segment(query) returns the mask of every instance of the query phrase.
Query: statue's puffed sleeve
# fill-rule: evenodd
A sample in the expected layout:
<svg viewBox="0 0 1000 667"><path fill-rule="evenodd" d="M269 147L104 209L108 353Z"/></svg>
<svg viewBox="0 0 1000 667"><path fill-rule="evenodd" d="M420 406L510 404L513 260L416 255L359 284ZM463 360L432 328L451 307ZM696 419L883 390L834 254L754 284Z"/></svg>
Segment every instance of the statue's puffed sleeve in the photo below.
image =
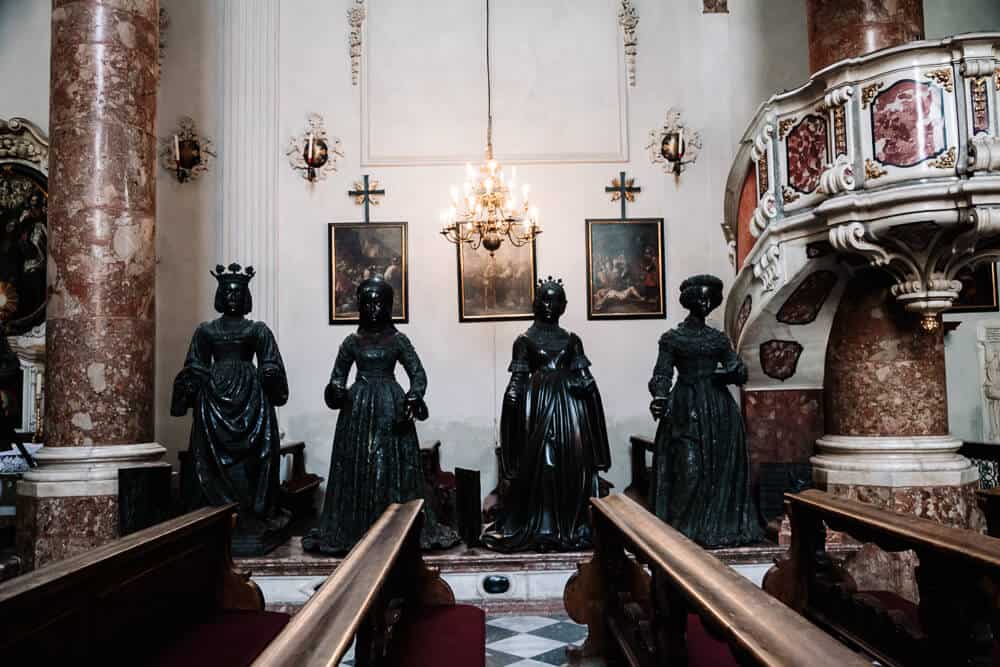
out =
<svg viewBox="0 0 1000 667"><path fill-rule="evenodd" d="M399 354L399 361L402 365L409 379L410 386L405 398L405 416L421 421L428 419L428 410L424 398L427 388L427 376L415 349L407 337L401 333L397 333L396 337Z"/></svg>
<svg viewBox="0 0 1000 667"><path fill-rule="evenodd" d="M352 333L341 343L331 374L330 379L325 389L324 396L325 403L332 409L341 409L347 397L346 385L351 367L355 360L354 345L355 337Z"/></svg>
<svg viewBox="0 0 1000 667"><path fill-rule="evenodd" d="M274 336L270 329L263 323L257 323L257 345L256 352L261 381L268 398L274 406L281 406L286 404L289 396L286 371Z"/></svg>
<svg viewBox="0 0 1000 667"><path fill-rule="evenodd" d="M725 340L725 351L721 360L722 367L717 371L715 376L718 381L724 384L742 385L745 384L748 378L748 370L744 362L735 351L728 337L723 333L719 331L719 335Z"/></svg>
<svg viewBox="0 0 1000 667"><path fill-rule="evenodd" d="M185 360L184 367L177 375L174 382L170 410L172 416L183 416L189 408L193 407L203 384L208 381L211 365L211 337L205 329L207 325L203 323L195 331Z"/></svg>
<svg viewBox="0 0 1000 667"><path fill-rule="evenodd" d="M589 370L591 363L584 351L582 340L575 334L571 334L571 344L572 357L570 363L570 369L576 372L570 377L569 384L571 392L578 395L592 392L596 390L596 382Z"/></svg>
<svg viewBox="0 0 1000 667"><path fill-rule="evenodd" d="M670 391L673 383L674 367L673 351L668 331L660 337L658 356L648 388L653 399L650 405L650 411L655 421L670 413Z"/></svg>

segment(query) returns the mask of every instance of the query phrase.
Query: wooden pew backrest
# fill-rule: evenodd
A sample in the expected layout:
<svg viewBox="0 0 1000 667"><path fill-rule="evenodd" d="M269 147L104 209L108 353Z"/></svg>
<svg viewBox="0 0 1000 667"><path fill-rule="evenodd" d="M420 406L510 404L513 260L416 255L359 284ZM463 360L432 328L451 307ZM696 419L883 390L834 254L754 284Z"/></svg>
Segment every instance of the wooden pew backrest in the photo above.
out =
<svg viewBox="0 0 1000 667"><path fill-rule="evenodd" d="M263 610L263 598L257 585L233 571L228 544L236 505L217 508L205 508L130 535L81 555L49 565L0 585L0 656L25 656L40 663L68 658L105 659L111 647L119 655L130 646L150 648L166 631L219 608Z"/></svg>

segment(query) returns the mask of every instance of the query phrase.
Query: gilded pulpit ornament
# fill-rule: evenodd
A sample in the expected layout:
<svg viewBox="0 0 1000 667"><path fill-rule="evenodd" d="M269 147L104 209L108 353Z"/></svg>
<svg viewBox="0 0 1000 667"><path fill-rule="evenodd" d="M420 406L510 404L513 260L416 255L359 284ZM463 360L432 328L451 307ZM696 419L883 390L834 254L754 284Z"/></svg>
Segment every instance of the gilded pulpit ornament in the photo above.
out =
<svg viewBox="0 0 1000 667"><path fill-rule="evenodd" d="M702 146L702 138L700 132L688 128L679 109L671 107L667 112L662 128L651 130L649 134L649 142L646 148L650 151L650 157L651 163L661 165L665 173L673 173L678 176L691 164L697 162Z"/></svg>
<svg viewBox="0 0 1000 667"><path fill-rule="evenodd" d="M323 398L330 409L339 411L333 444L326 496L319 525L301 539L304 550L333 554L344 554L351 549L391 503L403 503L423 496L423 475L415 423L429 418L424 396L427 389L427 377L416 351L407 336L397 330L392 321L394 291L389 282L377 276L363 281L357 288L360 322L356 333L350 334L341 344ZM456 532L449 527L438 523L429 502L424 507L421 541L422 548L448 548L460 541ZM397 364L401 365L409 379L409 390L405 392L394 377ZM353 365L357 367L354 385L346 386Z"/></svg>
<svg viewBox="0 0 1000 667"><path fill-rule="evenodd" d="M178 126L168 136L159 138L158 156L161 167L175 176L179 183L196 180L208 171L217 155L212 141L206 137L200 135L193 119L183 116L178 119Z"/></svg>
<svg viewBox="0 0 1000 667"><path fill-rule="evenodd" d="M709 275L696 275L685 280L680 287L680 303L690 314L679 325L661 336L657 361L648 387L653 399L650 405L651 415L659 422L655 443L650 504L656 516L704 547L736 546L759 541L762 535L751 490L749 455L741 411L726 386L745 384L748 370L734 350L726 334L707 325L704 318L723 301L723 283L719 278Z"/></svg>
<svg viewBox="0 0 1000 667"><path fill-rule="evenodd" d="M502 495L494 523L482 538L487 547L503 552L580 550L591 546L589 499L601 495L600 472L609 470L611 462L602 400L580 337L558 326L567 304L562 282L549 278L538 283L534 304L535 323L515 340L509 369L511 376L503 398L500 429Z"/></svg>
<svg viewBox="0 0 1000 667"><path fill-rule="evenodd" d="M953 76L951 68L944 68L940 69L934 70L925 73L924 76L933 80L939 84L948 92L953 92L954 88L953 80Z"/></svg>
<svg viewBox="0 0 1000 667"><path fill-rule="evenodd" d="M625 60L626 64L629 85L634 87L636 83L637 39L637 25L639 21L638 13L631 0L621 0L618 12L618 21L623 31Z"/></svg>
<svg viewBox="0 0 1000 667"><path fill-rule="evenodd" d="M286 540L291 515L278 507L280 452L279 431L275 408L288 402L287 377L274 335L265 323L250 320L245 317L253 309L249 284L255 273L253 268L233 263L226 267L219 265L212 274L218 283L213 306L221 317L201 324L194 333L184 366L174 381L171 409L172 416L184 416L190 408L194 411L189 447L192 473L182 480L182 499L188 511L206 504L217 506L238 502L238 520L233 536L233 555L263 555Z"/></svg>
<svg viewBox="0 0 1000 667"><path fill-rule="evenodd" d="M324 126L323 117L315 112L307 115L307 125L303 133L291 138L285 152L291 167L310 183L320 180L325 180L330 173L337 171L337 158L344 156L340 138L329 136Z"/></svg>

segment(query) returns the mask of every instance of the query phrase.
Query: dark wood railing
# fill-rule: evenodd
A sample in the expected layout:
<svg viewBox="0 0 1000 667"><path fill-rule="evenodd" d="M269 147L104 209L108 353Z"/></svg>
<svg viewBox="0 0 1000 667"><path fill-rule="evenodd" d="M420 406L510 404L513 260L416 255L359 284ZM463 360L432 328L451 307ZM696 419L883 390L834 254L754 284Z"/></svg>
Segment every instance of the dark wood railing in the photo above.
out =
<svg viewBox="0 0 1000 667"><path fill-rule="evenodd" d="M579 572L568 582L565 594L566 607L575 621L588 623L590 633L579 657L601 655L609 660L635 667L685 663L689 652L687 634L692 613L713 636L725 641L738 663L750 665L832 667L871 665L863 657L844 646L624 495L591 500L596 548L593 560L580 566Z"/></svg>
<svg viewBox="0 0 1000 667"><path fill-rule="evenodd" d="M991 622L1000 612L1000 541L978 533L836 497L815 489L786 495L786 510L791 520L792 542L788 560L779 563L765 578L764 587L801 613L860 647L886 665L990 665L996 647ZM919 561L916 577L920 605L915 605L889 591L859 591L850 575L826 555L825 548L826 527L889 552L914 551Z"/></svg>

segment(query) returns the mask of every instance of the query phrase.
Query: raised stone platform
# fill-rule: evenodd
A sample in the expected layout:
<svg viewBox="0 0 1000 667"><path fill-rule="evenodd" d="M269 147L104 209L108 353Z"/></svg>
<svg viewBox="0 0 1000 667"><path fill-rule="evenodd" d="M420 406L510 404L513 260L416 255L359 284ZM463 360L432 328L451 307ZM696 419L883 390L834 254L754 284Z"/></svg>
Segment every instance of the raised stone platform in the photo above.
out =
<svg viewBox="0 0 1000 667"><path fill-rule="evenodd" d="M563 592L566 582L577 571L577 564L590 559L592 552L502 554L482 548L470 548L460 545L450 550L425 553L425 562L441 569L442 575L452 588L458 600L481 607L491 614L514 613L563 613ZM269 608L293 611L307 601L320 583L336 569L342 559L303 552L298 536L266 556L236 559L237 567L251 573L254 581L261 587ZM764 543L754 546L711 550L711 553L759 586L764 575L774 562L787 548L773 543ZM505 591L490 593L483 587L486 577L505 577L509 584Z"/></svg>

